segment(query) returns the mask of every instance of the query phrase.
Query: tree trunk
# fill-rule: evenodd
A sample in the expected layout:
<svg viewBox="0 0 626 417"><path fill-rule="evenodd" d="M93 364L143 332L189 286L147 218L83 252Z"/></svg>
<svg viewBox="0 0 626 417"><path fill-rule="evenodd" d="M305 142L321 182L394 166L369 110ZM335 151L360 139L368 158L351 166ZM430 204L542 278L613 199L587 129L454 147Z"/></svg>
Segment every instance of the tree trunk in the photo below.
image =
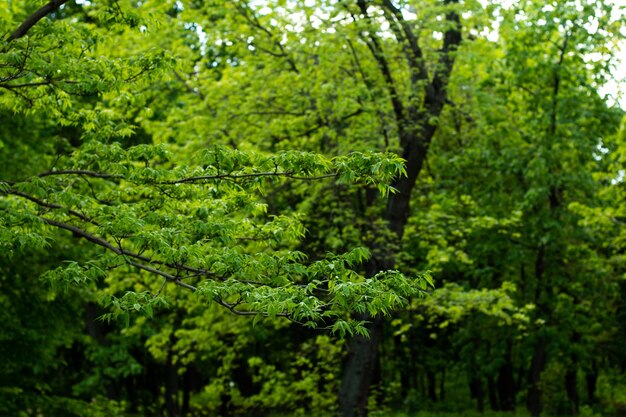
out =
<svg viewBox="0 0 626 417"><path fill-rule="evenodd" d="M437 402L436 383L436 377L434 372L430 370L426 370L427 383L428 395L429 399L433 402Z"/></svg>
<svg viewBox="0 0 626 417"><path fill-rule="evenodd" d="M183 417L187 416L190 410L190 394L192 387L192 371L189 367L185 372L183 378L183 391L181 412L181 416Z"/></svg>
<svg viewBox="0 0 626 417"><path fill-rule="evenodd" d="M495 382L493 376L489 376L487 379L488 385L488 393L490 404L490 406L493 411L497 411L500 410L498 399L496 383Z"/></svg>
<svg viewBox="0 0 626 417"><path fill-rule="evenodd" d="M567 370L565 377L565 388L569 399L572 404L572 411L573 415L577 415L579 412L580 404L580 400L578 392L577 383L577 368L573 366Z"/></svg>
<svg viewBox="0 0 626 417"><path fill-rule="evenodd" d="M529 370L528 383L528 387L527 406L528 410L533 417L539 417L542 410L542 394L540 386L540 378L546 364L547 356L545 341L541 336L535 343L534 352Z"/></svg>
<svg viewBox="0 0 626 417"><path fill-rule="evenodd" d="M471 378L470 385L470 393L472 398L476 399L477 409L480 413L484 413L484 392L482 379L474 377Z"/></svg>
<svg viewBox="0 0 626 417"><path fill-rule="evenodd" d="M427 397L427 385L425 380L425 376L424 372L420 372L418 380L418 391L423 399Z"/></svg>
<svg viewBox="0 0 626 417"><path fill-rule="evenodd" d="M129 404L128 409L130 413L137 413L139 404L138 405L137 390L137 382L135 376L129 376L125 378L126 391Z"/></svg>
<svg viewBox="0 0 626 417"><path fill-rule="evenodd" d="M445 367L441 372L441 378L439 386L440 386L439 393L439 398L441 402L445 401Z"/></svg>
<svg viewBox="0 0 626 417"><path fill-rule="evenodd" d="M166 368L165 385L165 393L166 411L168 417L177 417L179 414L178 393L179 389L178 371L178 367L173 361L171 350L168 353Z"/></svg>
<svg viewBox="0 0 626 417"><path fill-rule="evenodd" d="M593 404L596 402L596 398L595 393L597 384L598 374L597 364L593 360L591 369L585 375L586 386L587 396L587 400L589 404Z"/></svg>
<svg viewBox="0 0 626 417"><path fill-rule="evenodd" d="M541 375L545 367L547 359L546 343L545 336L541 334L541 330L537 330L538 334L535 343L533 355L529 369L528 378L527 409L533 417L537 417L541 414L542 408L542 394L540 386L540 381ZM548 316L547 308L542 301L542 295L544 288L548 287L544 279L546 256L546 249L545 245L541 244L538 249L535 261L535 275L536 283L534 300L537 307L537 311L545 317ZM558 202L550 200L551 205Z"/></svg>
<svg viewBox="0 0 626 417"><path fill-rule="evenodd" d="M517 377L515 385L515 390L516 392L520 390L521 390L524 385L524 377L527 373L526 369L524 365L520 365L518 369Z"/></svg>
<svg viewBox="0 0 626 417"><path fill-rule="evenodd" d="M498 393L500 410L505 411L515 411L516 394L511 349L512 349L510 341L507 344L507 351L505 357L505 361L502 365L499 370L497 382L498 382Z"/></svg>
<svg viewBox="0 0 626 417"><path fill-rule="evenodd" d="M370 334L369 340L359 335L352 338L349 342L349 349L348 356L345 362L343 375L339 393L339 411L341 416L346 417L366 417L368 412L367 406L370 387L373 381L378 353L378 347L382 337L382 319L376 316L368 327Z"/></svg>
<svg viewBox="0 0 626 417"><path fill-rule="evenodd" d="M234 415L233 410L230 393L228 392L228 388L225 388L220 397L219 417L230 417Z"/></svg>
<svg viewBox="0 0 626 417"><path fill-rule="evenodd" d="M412 387L412 382L411 373L416 371L410 366L400 366L399 372L400 374L400 398L407 398ZM406 361L406 356L402 350L400 338L396 336L396 346L395 346L398 356Z"/></svg>
<svg viewBox="0 0 626 417"><path fill-rule="evenodd" d="M448 11L444 17L451 25L445 33L438 66L430 78L425 65L417 34L413 32L413 25L405 20L403 13L392 1L384 0L380 5L384 11L384 18L388 19L392 27L403 33L400 37L404 43L405 57L412 71L410 98L423 97L423 103L403 103L397 91L400 85L396 85L391 68L380 40L374 32L363 33L363 40L367 45L386 83L397 126L402 156L406 161L406 176L399 176L392 183L397 192L389 195L384 215L388 227L397 239L401 241L410 211L411 194L426 157L429 145L438 126L431 122L440 116L447 98L447 85L454 61L453 53L461 43L460 16L454 11ZM348 357L345 363L339 394L340 412L342 417L367 417L367 399L375 368L382 331L382 320L378 318L372 319L366 316L361 319L373 321L370 328L370 340L357 335L350 340ZM393 248L396 244L389 244L378 254L379 258L370 263L369 272L375 273L395 267ZM358 1L357 5L365 18L370 19L368 1ZM458 0L443 0L444 4L458 3Z"/></svg>

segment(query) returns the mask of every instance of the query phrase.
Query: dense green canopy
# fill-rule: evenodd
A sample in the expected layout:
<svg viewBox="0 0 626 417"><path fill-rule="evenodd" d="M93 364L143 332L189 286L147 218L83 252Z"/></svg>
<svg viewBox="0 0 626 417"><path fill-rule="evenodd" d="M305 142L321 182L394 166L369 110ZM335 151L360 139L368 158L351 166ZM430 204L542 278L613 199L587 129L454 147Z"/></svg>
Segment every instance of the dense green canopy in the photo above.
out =
<svg viewBox="0 0 626 417"><path fill-rule="evenodd" d="M362 417L370 413L485 410L509 412L524 406L532 416L616 413L626 408L624 336L624 142L623 109L601 92L615 76L626 10L600 0L493 2L463 0L255 1L5 0L0 10L0 318L0 414L27 416L140 416L336 415Z"/></svg>

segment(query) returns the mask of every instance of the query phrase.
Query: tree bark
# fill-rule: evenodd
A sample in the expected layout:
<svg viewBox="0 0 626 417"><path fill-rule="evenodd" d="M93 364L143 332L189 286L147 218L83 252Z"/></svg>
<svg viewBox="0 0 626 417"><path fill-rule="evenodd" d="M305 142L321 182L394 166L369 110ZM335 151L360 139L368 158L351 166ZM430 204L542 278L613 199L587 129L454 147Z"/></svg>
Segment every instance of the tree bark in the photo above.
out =
<svg viewBox="0 0 626 417"><path fill-rule="evenodd" d="M53 0L46 4L36 11L31 15L7 38L7 42L10 42L14 40L22 37L26 35L30 29L42 19L68 1L69 0Z"/></svg>
<svg viewBox="0 0 626 417"><path fill-rule="evenodd" d="M438 401L436 389L436 376L434 372L430 370L426 370L427 383L428 395L429 399L433 402L437 402Z"/></svg>
<svg viewBox="0 0 626 417"><path fill-rule="evenodd" d="M168 417L177 417L179 413L178 393L179 389L178 366L173 362L173 356L170 349L168 353L166 368L165 391L165 395L166 409Z"/></svg>
<svg viewBox="0 0 626 417"><path fill-rule="evenodd" d="M580 398L578 393L577 382L577 367L573 366L566 370L565 379L565 387L567 395L572 405L572 415L578 415L580 407Z"/></svg>
<svg viewBox="0 0 626 417"><path fill-rule="evenodd" d="M535 342L534 352L529 370L528 383L528 387L527 406L528 410L533 417L539 417L542 410L542 394L540 386L540 378L546 364L547 359L546 344L544 339L540 335L539 339Z"/></svg>
<svg viewBox="0 0 626 417"><path fill-rule="evenodd" d="M512 349L510 341L507 344L507 350L505 356L505 361L499 369L498 378L498 394L500 411L515 411L515 403L516 393L511 349Z"/></svg>
<svg viewBox="0 0 626 417"><path fill-rule="evenodd" d="M441 372L441 378L439 386L440 386L439 393L439 398L441 402L445 401L445 367Z"/></svg>
<svg viewBox="0 0 626 417"><path fill-rule="evenodd" d="M368 400L370 387L374 376L378 352L378 348L382 335L382 319L378 317L373 319L368 328L370 335L369 339L359 335L352 338L349 343L349 352L344 367L344 371L339 394L339 411L341 416L346 417L366 417L368 413Z"/></svg>
<svg viewBox="0 0 626 417"><path fill-rule="evenodd" d="M179 386L180 384L178 372L179 367L175 360L175 355L173 347L176 343L177 339L175 335L175 329L180 325L181 319L181 312L177 311L174 321L173 329L170 334L165 367L165 408L168 417L177 417L180 415L179 394Z"/></svg>
<svg viewBox="0 0 626 417"><path fill-rule="evenodd" d="M478 412L483 413L484 411L484 395L483 382L481 378L472 377L470 384L470 391L471 397L475 399Z"/></svg>
<svg viewBox="0 0 626 417"><path fill-rule="evenodd" d="M432 121L440 116L447 98L447 87L454 60L452 53L456 50L461 41L460 18L458 14L451 11L446 14L446 20L452 24L450 29L445 32L438 68L434 72L432 80L429 79L421 50L411 24L405 20L401 11L390 1L384 0L381 6L387 20L404 50L404 54L411 71L411 97L415 99L423 95L423 106L416 106L413 102L407 106L401 101L391 70L380 41L373 31L363 35L363 40L367 45L385 81L393 109L401 147L401 155L406 161L406 176L397 178L391 183L398 191L389 195L384 217L397 242L401 241L410 211L411 194L424 163L429 145L438 127ZM357 335L349 341L349 352L344 369L339 393L340 413L342 417L367 417L368 395L378 357L378 349L382 335L382 319L365 316L360 319L372 321L369 340ZM368 268L372 274L395 267L395 256L389 248L396 245L391 244L386 248L382 248L382 259L373 259ZM370 19L367 1L359 0L357 5L365 19ZM458 3L458 0L443 0L444 4Z"/></svg>
<svg viewBox="0 0 626 417"><path fill-rule="evenodd" d="M399 360L403 365L406 364L409 366L399 366L400 382L400 398L407 398L411 389L413 386L412 376L415 375L416 369L414 369L412 361L407 356L402 347L402 342L400 336L396 336L394 339L394 348L396 351L396 357L401 359Z"/></svg>
<svg viewBox="0 0 626 417"><path fill-rule="evenodd" d="M495 381L493 377L494 376L488 376L487 380L488 386L488 393L490 404L492 411L499 411L500 409L497 392L497 389Z"/></svg>
<svg viewBox="0 0 626 417"><path fill-rule="evenodd" d="M592 366L590 370L586 372L585 377L587 396L587 400L589 404L595 404L597 399L595 393L597 384L598 374L598 370L597 365L595 361L593 361Z"/></svg>
<svg viewBox="0 0 626 417"><path fill-rule="evenodd" d="M190 397L192 386L192 379L193 377L192 372L193 372L191 368L187 368L185 372L183 378L183 390L181 412L181 416L184 417L188 415L190 410Z"/></svg>

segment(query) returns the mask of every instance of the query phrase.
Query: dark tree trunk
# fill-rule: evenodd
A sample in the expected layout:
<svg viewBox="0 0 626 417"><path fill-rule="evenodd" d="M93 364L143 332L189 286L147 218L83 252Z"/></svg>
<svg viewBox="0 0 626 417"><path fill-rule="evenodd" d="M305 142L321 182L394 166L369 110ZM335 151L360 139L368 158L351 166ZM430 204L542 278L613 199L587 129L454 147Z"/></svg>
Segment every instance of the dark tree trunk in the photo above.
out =
<svg viewBox="0 0 626 417"><path fill-rule="evenodd" d="M439 398L441 402L445 401L445 367L441 372L441 378L439 386L440 386L439 393Z"/></svg>
<svg viewBox="0 0 626 417"><path fill-rule="evenodd" d="M105 312L96 303L90 302L85 305L84 315L87 333L100 345L107 345L108 343L106 336L111 330L109 325L107 325L105 321L97 319ZM107 397L112 399L119 398L119 387L115 381L111 381L107 377L103 383L103 387ZM135 405L136 401L131 400L131 408Z"/></svg>
<svg viewBox="0 0 626 417"><path fill-rule="evenodd" d="M516 392L522 389L524 385L524 376L527 374L526 369L522 364L518 369L517 379L515 385L515 390Z"/></svg>
<svg viewBox="0 0 626 417"><path fill-rule="evenodd" d="M427 396L427 385L425 380L425 376L424 372L420 372L418 379L418 390L422 398L426 398Z"/></svg>
<svg viewBox="0 0 626 417"><path fill-rule="evenodd" d="M241 361L233 370L231 375L234 383L236 384L241 394L245 397L249 397L255 395L260 391L255 387L248 365L246 361Z"/></svg>
<svg viewBox="0 0 626 417"><path fill-rule="evenodd" d="M497 382L498 382L498 394L500 411L515 411L515 402L516 394L511 349L511 343L507 342L507 351L505 357L505 361L502 365L499 370Z"/></svg>
<svg viewBox="0 0 626 417"><path fill-rule="evenodd" d="M378 348L382 335L382 319L378 317L373 319L371 323L368 327L370 334L369 339L357 335L350 340L348 356L344 366L344 371L339 393L339 411L341 416L346 417L366 417L368 412L367 406L369 391L371 385L373 381L378 353Z"/></svg>
<svg viewBox="0 0 626 417"><path fill-rule="evenodd" d="M185 372L183 378L183 391L181 411L181 416L184 417L188 415L190 408L189 409L190 399L190 394L192 387L192 371L189 367Z"/></svg>
<svg viewBox="0 0 626 417"><path fill-rule="evenodd" d="M138 412L138 400L136 390L137 392L137 382L135 376L128 376L125 380L126 389L129 406L129 412L134 413Z"/></svg>
<svg viewBox="0 0 626 417"><path fill-rule="evenodd" d="M535 343L534 352L529 370L528 383L527 409L533 417L539 417L542 410L542 394L540 386L540 378L546 364L547 356L545 341L541 336Z"/></svg>
<svg viewBox="0 0 626 417"><path fill-rule="evenodd" d="M407 398L411 388L411 372L415 371L408 366L400 366L400 398ZM405 355L402 354L400 357L404 358ZM396 343L401 343L398 339Z"/></svg>
<svg viewBox="0 0 626 417"><path fill-rule="evenodd" d="M384 357L385 352L381 352L382 346L379 344L377 355L375 356L374 363L374 368L372 382L370 383L370 387L375 389L376 397L376 402L381 405L385 399L384 397L385 393L381 388L383 385L383 380L381 362L381 357ZM385 336L381 335L380 339L383 340Z"/></svg>
<svg viewBox="0 0 626 417"><path fill-rule="evenodd" d="M436 377L434 372L430 370L427 370L426 373L427 382L428 396L429 399L434 402L437 402L438 398L437 399L436 384Z"/></svg>
<svg viewBox="0 0 626 417"><path fill-rule="evenodd" d="M141 383L142 389L149 393L148 399L144 399L142 402L144 405L149 402L151 406L155 403L160 402L162 388L163 372L163 366L150 361L147 354L145 353L143 363L145 363L144 371L141 378L142 379Z"/></svg>
<svg viewBox="0 0 626 417"><path fill-rule="evenodd" d="M489 376L487 379L488 387L488 393L490 404L490 406L493 411L497 411L500 410L498 399L496 383L495 382L493 376Z"/></svg>
<svg viewBox="0 0 626 417"><path fill-rule="evenodd" d="M596 362L594 361L591 368L585 375L586 386L587 396L587 400L590 404L594 404L597 400L595 395L597 383L598 375L598 371Z"/></svg>
<svg viewBox="0 0 626 417"><path fill-rule="evenodd" d="M220 399L219 416L222 417L231 417L233 414L233 409L231 401L231 397L229 393L225 391L221 394Z"/></svg>
<svg viewBox="0 0 626 417"><path fill-rule="evenodd" d="M374 32L363 33L363 40L367 45L385 81L397 126L402 156L406 161L406 176L400 176L391 183L397 191L389 196L384 216L389 228L399 240L402 236L410 211L411 194L426 157L428 148L437 128L431 121L440 116L447 97L447 86L454 60L452 53L456 50L461 41L460 20L459 15L453 11L446 12L446 20L452 25L445 33L438 66L431 78L423 59L423 54L412 24L406 21L400 9L391 0L383 0L380 5L385 11L384 18L388 19L392 28L403 34L397 38L402 40L406 59L411 69L411 98L415 100L423 96L423 103L410 102L408 106L401 100L391 69L380 40ZM382 335L382 319L361 318L372 322L370 340L356 335L349 343L349 353L345 365L339 393L340 413L342 417L365 417L367 413L367 399L370 385L373 381L379 346ZM379 253L378 268L368 268L374 273L395 267L394 255L390 249L396 245L390 244ZM364 19L370 19L368 10L369 2L363 0L356 2ZM445 4L458 3L458 0L443 0ZM429 390L435 390L434 385L429 383Z"/></svg>
<svg viewBox="0 0 626 417"><path fill-rule="evenodd" d="M567 395L569 399L572 404L572 411L573 415L577 415L579 412L580 404L580 400L578 392L577 383L577 367L572 367L567 370L565 377L565 387Z"/></svg>
<svg viewBox="0 0 626 417"><path fill-rule="evenodd" d="M173 347L176 343L177 339L173 330L169 338L169 342L168 351L165 368L165 404L166 412L168 417L177 417L180 415L179 394L179 384L178 365L175 361ZM182 319L182 314L179 310L176 314L174 321L174 328L178 327Z"/></svg>
<svg viewBox="0 0 626 417"><path fill-rule="evenodd" d="M575 351L573 351L570 363L566 371L565 378L565 387L568 398L571 403L573 415L578 415L580 407L580 396L578 390L578 356ZM582 336L578 331L574 331L570 339L573 346L575 346L580 343Z"/></svg>
<svg viewBox="0 0 626 417"><path fill-rule="evenodd" d="M484 413L484 396L483 381L479 378L473 377L470 382L470 393L472 398L476 400L477 409L480 413Z"/></svg>
<svg viewBox="0 0 626 417"><path fill-rule="evenodd" d="M547 360L546 342L545 338L542 334L538 334L535 344L528 375L527 409L533 417L537 417L541 414L542 408L542 394L540 384L541 375L545 367ZM535 277L536 283L534 300L537 307L537 311L545 317L548 313L546 307L542 301L542 295L543 291L548 285L544 281L546 250L545 246L541 244L538 249L535 261Z"/></svg>
<svg viewBox="0 0 626 417"><path fill-rule="evenodd" d="M179 413L178 392L179 390L178 367L173 361L171 350L167 358L165 382L165 397L167 416L170 417L177 417Z"/></svg>
<svg viewBox="0 0 626 417"><path fill-rule="evenodd" d="M85 305L85 320L88 333L91 337L99 343L102 344L104 343L106 334L109 330L105 327L106 325L104 321L97 319L103 313L101 308L95 303L90 302Z"/></svg>

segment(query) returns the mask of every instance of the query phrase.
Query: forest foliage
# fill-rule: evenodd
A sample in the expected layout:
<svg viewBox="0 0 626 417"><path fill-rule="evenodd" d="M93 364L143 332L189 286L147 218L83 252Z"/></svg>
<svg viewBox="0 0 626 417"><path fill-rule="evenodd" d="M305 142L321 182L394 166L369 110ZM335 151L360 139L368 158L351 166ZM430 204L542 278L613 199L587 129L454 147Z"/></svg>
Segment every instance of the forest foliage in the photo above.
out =
<svg viewBox="0 0 626 417"><path fill-rule="evenodd" d="M618 4L596 0L493 2L469 0L248 1L126 0L36 1L4 0L0 12L0 331L0 414L11 416L156 416L339 415L346 417L399 413L493 411L508 415L523 409L531 415L620 415L626 411L626 357L624 353L626 210L624 184L626 124L615 86L626 13Z"/></svg>

